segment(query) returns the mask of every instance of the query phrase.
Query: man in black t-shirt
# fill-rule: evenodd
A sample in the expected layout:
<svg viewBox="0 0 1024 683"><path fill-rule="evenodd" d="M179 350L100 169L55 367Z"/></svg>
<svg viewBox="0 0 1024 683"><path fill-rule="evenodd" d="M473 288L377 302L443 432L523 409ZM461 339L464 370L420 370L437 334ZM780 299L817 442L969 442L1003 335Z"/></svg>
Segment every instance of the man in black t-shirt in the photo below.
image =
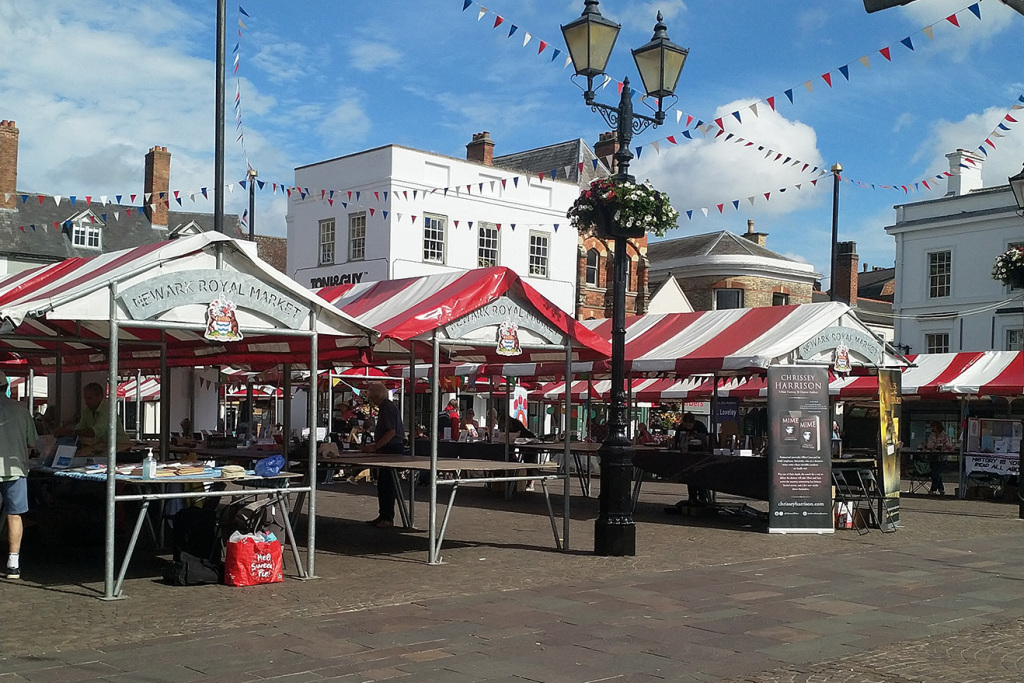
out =
<svg viewBox="0 0 1024 683"><path fill-rule="evenodd" d="M388 390L382 382L372 383L367 391L369 400L378 410L372 441L364 445L362 451L368 453L392 454L399 455L404 454L404 436L405 432L401 414L397 406L388 398ZM366 523L379 528L389 528L393 526L396 495L393 470L388 471L380 470L377 477L377 492L379 507L379 515Z"/></svg>

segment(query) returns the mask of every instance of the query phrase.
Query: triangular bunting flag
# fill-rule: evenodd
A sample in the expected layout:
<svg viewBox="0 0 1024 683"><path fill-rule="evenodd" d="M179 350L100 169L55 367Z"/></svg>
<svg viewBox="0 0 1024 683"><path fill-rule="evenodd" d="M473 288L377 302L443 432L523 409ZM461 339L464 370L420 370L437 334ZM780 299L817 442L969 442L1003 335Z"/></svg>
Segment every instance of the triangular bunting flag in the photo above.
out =
<svg viewBox="0 0 1024 683"><path fill-rule="evenodd" d="M499 15L496 15L496 18L492 28L497 28L500 24L504 22L504 18Z"/></svg>
<svg viewBox="0 0 1024 683"><path fill-rule="evenodd" d="M946 20L953 25L959 28L960 26L958 19L955 13L946 17Z"/></svg>
<svg viewBox="0 0 1024 683"><path fill-rule="evenodd" d="M902 44L912 51L914 50L914 48L911 37L909 36L900 41Z"/></svg>
<svg viewBox="0 0 1024 683"><path fill-rule="evenodd" d="M891 61L891 57L890 48L887 46L879 50L879 52L887 61Z"/></svg>
<svg viewBox="0 0 1024 683"><path fill-rule="evenodd" d="M784 93L792 104L794 101L793 90L791 89L787 89Z"/></svg>
<svg viewBox="0 0 1024 683"><path fill-rule="evenodd" d="M870 69L870 61L869 56L865 55L866 56L860 57L858 61L863 64L866 68Z"/></svg>
<svg viewBox="0 0 1024 683"><path fill-rule="evenodd" d="M488 11L486 7L480 6L478 13L478 21L479 21L486 15Z"/></svg>
<svg viewBox="0 0 1024 683"><path fill-rule="evenodd" d="M808 91L808 92L813 93L813 86L812 81L808 80L803 84L804 86Z"/></svg>
<svg viewBox="0 0 1024 683"><path fill-rule="evenodd" d="M707 218L709 213L709 211L706 207L702 207L701 210L705 218Z"/></svg>
<svg viewBox="0 0 1024 683"><path fill-rule="evenodd" d="M826 82L829 87L832 87L832 83L831 74L829 71L828 73L822 74L821 78Z"/></svg>
<svg viewBox="0 0 1024 683"><path fill-rule="evenodd" d="M921 30L929 39L929 40L934 41L934 30L933 26L928 26Z"/></svg>
<svg viewBox="0 0 1024 683"><path fill-rule="evenodd" d="M981 19L980 4L976 2L967 8L980 20Z"/></svg>
<svg viewBox="0 0 1024 683"><path fill-rule="evenodd" d="M738 122L742 123L741 116L739 111L735 111L731 113L737 120Z"/></svg>
<svg viewBox="0 0 1024 683"><path fill-rule="evenodd" d="M849 64L843 65L837 68L847 81L849 80Z"/></svg>
<svg viewBox="0 0 1024 683"><path fill-rule="evenodd" d="M775 98L776 97L772 96L767 98L767 102L773 111L775 111Z"/></svg>
<svg viewBox="0 0 1024 683"><path fill-rule="evenodd" d="M749 108L756 118L757 116L758 118L757 104L753 103Z"/></svg>

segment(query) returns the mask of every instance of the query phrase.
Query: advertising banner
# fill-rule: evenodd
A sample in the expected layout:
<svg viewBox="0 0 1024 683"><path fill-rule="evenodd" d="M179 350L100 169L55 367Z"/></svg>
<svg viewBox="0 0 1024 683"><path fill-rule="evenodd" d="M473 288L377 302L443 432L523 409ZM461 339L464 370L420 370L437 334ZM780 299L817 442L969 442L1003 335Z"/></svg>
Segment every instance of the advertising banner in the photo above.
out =
<svg viewBox="0 0 1024 683"><path fill-rule="evenodd" d="M893 524L898 524L900 517L900 446L899 427L901 408L901 373L897 370L878 370L881 457L879 470L880 486L884 500L883 504L887 507ZM878 509L878 518L883 525L887 525L885 510Z"/></svg>
<svg viewBox="0 0 1024 683"><path fill-rule="evenodd" d="M769 468L771 479L769 491L769 533L832 533L834 529L831 491L830 420L828 387L829 379L827 368L804 368L791 366L768 368Z"/></svg>

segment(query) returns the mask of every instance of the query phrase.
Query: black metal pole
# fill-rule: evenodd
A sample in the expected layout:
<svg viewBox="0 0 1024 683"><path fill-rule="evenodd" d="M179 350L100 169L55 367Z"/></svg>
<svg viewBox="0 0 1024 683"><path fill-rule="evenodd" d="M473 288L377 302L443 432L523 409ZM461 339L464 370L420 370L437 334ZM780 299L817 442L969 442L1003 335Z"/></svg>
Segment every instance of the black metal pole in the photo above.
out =
<svg viewBox="0 0 1024 683"><path fill-rule="evenodd" d="M255 190L257 173L254 169L250 169L248 174L249 188L249 230L248 239L252 242L255 238L255 232L254 228L255 220Z"/></svg>
<svg viewBox="0 0 1024 683"><path fill-rule="evenodd" d="M833 174L832 228L831 239L830 282L829 290L830 292L830 301L837 301L836 283L835 279L837 267L837 256L839 205L839 192L840 174L843 170L841 165L837 163L830 168Z"/></svg>
<svg viewBox="0 0 1024 683"><path fill-rule="evenodd" d="M224 137L225 105L225 62L226 0L218 0L217 7L216 70L215 137L215 169L214 192L214 231L224 234L224 211L225 171L224 155L225 141Z"/></svg>
<svg viewBox="0 0 1024 683"><path fill-rule="evenodd" d="M595 523L594 553L599 555L614 556L634 556L636 552L636 530L631 507L631 492L633 447L626 434L625 395L624 385L625 369L625 305L627 266L627 238L618 233L615 238L614 265L611 374L612 378L610 415L608 425L608 434L599 451L601 467L601 483L599 499L599 515ZM617 150L615 154L617 169L615 180L619 182L634 181L629 174L629 164L633 156L629 149L633 131L634 118L629 83L626 78L617 112Z"/></svg>

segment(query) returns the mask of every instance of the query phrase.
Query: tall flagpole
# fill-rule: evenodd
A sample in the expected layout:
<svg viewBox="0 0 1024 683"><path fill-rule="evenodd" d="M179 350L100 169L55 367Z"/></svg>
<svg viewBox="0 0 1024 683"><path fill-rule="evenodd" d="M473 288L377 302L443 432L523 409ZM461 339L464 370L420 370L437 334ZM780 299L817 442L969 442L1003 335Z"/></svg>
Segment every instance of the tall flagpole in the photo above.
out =
<svg viewBox="0 0 1024 683"><path fill-rule="evenodd" d="M224 206L225 170L224 151L225 145L224 132L225 110L225 44L226 22L226 0L218 0L217 9L216 62L215 144L214 218L214 232L224 233Z"/></svg>

